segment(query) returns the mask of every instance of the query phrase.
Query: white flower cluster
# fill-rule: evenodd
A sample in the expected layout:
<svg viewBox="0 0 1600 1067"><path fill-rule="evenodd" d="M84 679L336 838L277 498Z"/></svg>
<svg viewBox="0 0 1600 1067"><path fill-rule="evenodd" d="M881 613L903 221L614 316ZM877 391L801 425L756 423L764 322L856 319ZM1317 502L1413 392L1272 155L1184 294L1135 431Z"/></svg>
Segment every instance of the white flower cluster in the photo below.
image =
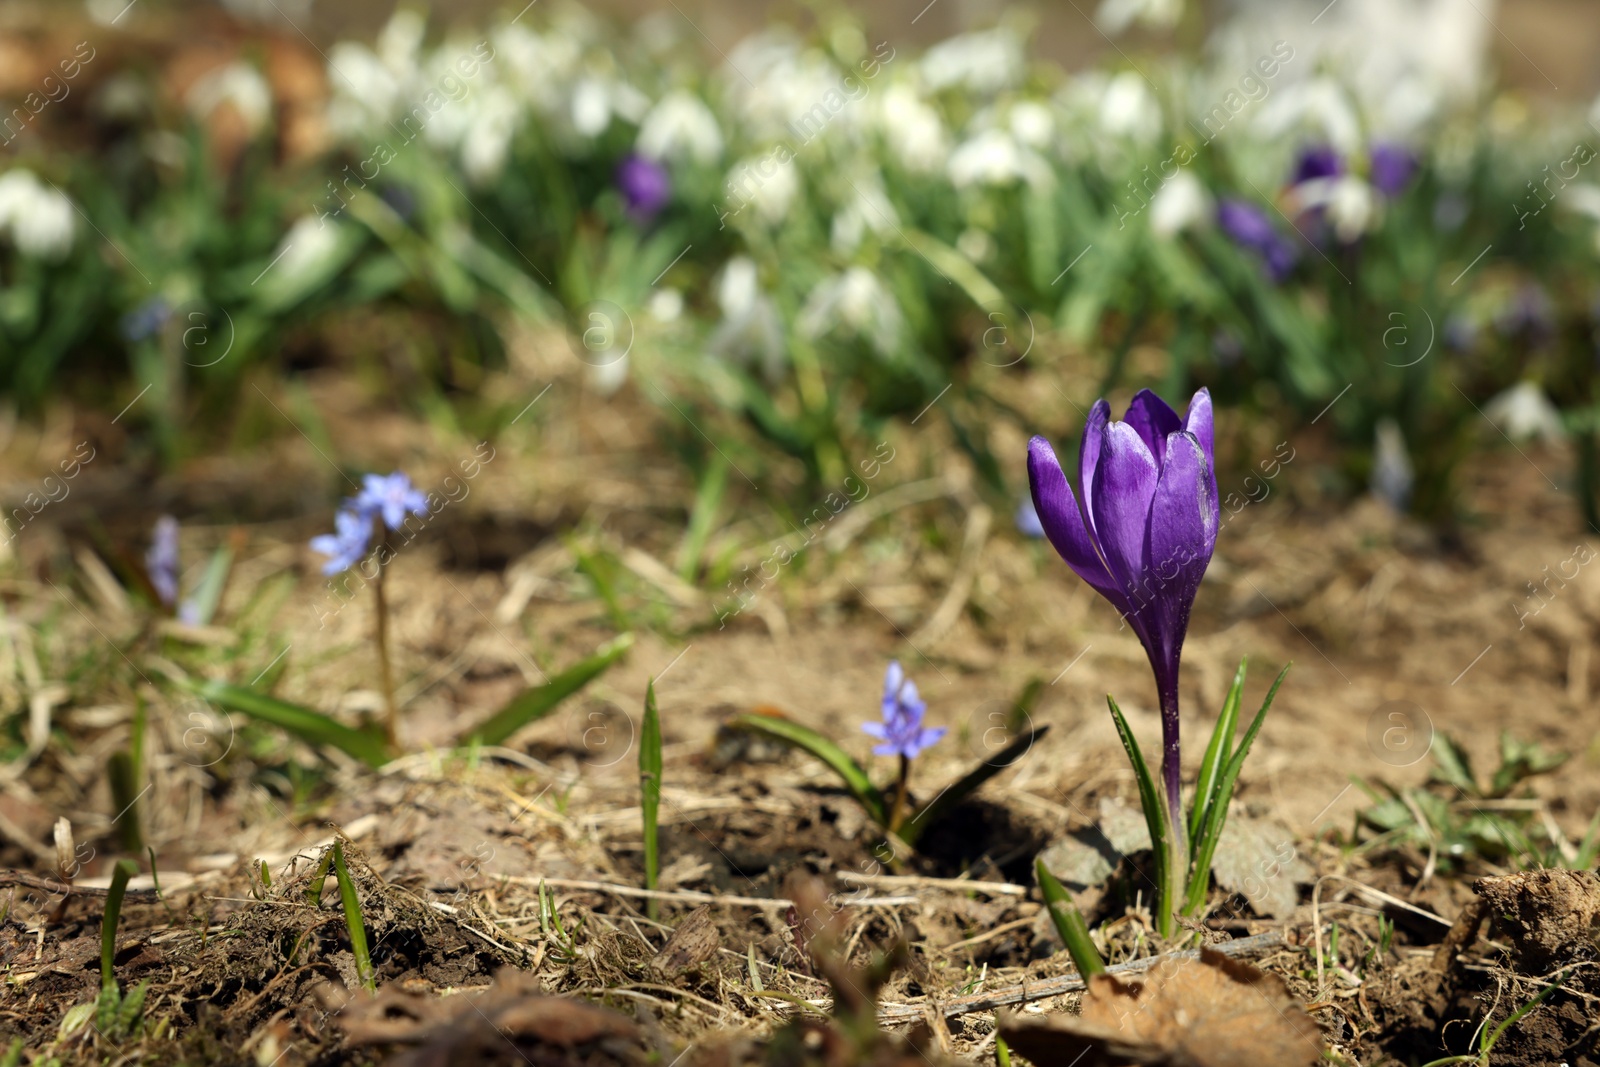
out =
<svg viewBox="0 0 1600 1067"><path fill-rule="evenodd" d="M0 237L7 236L19 251L26 256L48 261L59 260L71 250L76 230L75 207L70 199L56 187L41 180L28 169L16 168L0 174Z"/></svg>

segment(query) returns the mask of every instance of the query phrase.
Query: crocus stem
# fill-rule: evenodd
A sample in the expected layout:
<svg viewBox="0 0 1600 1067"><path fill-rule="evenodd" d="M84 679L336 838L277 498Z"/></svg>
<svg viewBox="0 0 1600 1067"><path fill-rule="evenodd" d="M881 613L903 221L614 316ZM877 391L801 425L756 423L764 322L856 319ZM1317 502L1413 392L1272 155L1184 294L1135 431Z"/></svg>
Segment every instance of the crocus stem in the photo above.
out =
<svg viewBox="0 0 1600 1067"><path fill-rule="evenodd" d="M1166 839L1167 850L1164 883L1160 888L1158 927L1164 937L1172 937L1176 932L1174 915L1183 906L1188 881L1189 855L1186 820L1182 817L1178 687L1174 677L1171 682L1158 681L1162 714L1163 736L1162 774L1168 820Z"/></svg>
<svg viewBox="0 0 1600 1067"><path fill-rule="evenodd" d="M388 636L386 601L384 593L384 569L380 562L373 585L376 602L376 619L375 634L379 663L381 688L385 707L387 740L392 747L398 742L398 715L394 694Z"/></svg>
<svg viewBox="0 0 1600 1067"><path fill-rule="evenodd" d="M910 765L910 760L902 754L899 763L899 775L895 793L889 813L887 829L891 834L898 831L902 819L907 793Z"/></svg>
<svg viewBox="0 0 1600 1067"><path fill-rule="evenodd" d="M1185 827L1181 809L1181 753L1179 727L1179 700L1176 678L1169 683L1158 681L1159 697L1161 706L1163 743L1162 774L1169 816L1173 825L1181 834Z"/></svg>

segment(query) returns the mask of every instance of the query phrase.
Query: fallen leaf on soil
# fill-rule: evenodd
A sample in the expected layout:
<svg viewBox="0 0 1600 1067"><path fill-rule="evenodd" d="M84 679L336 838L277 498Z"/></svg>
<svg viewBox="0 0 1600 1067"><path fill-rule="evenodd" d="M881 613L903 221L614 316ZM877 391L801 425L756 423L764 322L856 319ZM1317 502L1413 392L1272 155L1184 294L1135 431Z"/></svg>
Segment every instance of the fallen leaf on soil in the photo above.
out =
<svg viewBox="0 0 1600 1067"><path fill-rule="evenodd" d="M643 1064L650 1053L636 1024L617 1012L585 1001L544 994L536 977L508 969L499 974L490 988L447 998L384 989L374 998L358 998L338 1018L350 1046L412 1045L409 1051L384 1062L390 1067L445 1067L465 1063L537 1063L544 1067L593 1062Z"/></svg>
<svg viewBox="0 0 1600 1067"><path fill-rule="evenodd" d="M1286 918L1299 903L1299 885L1309 882L1313 876L1312 868L1295 852L1292 833L1275 821L1257 819L1235 813L1226 822L1212 861L1212 875L1221 889L1243 895L1257 914L1276 919Z"/></svg>
<svg viewBox="0 0 1600 1067"><path fill-rule="evenodd" d="M661 950L651 962L651 968L664 975L675 976L695 968L706 962L716 952L719 942L719 933L708 905L703 905L693 911L681 921Z"/></svg>
<svg viewBox="0 0 1600 1067"><path fill-rule="evenodd" d="M1126 979L1104 974L1091 977L1079 1017L1060 1016L1034 1021L1011 1015L1001 1019L1000 1033L1013 1049L1039 1064L1072 1064L1083 1067L1309 1067L1320 1059L1322 1044L1319 1030L1278 977L1204 948L1199 960L1185 959L1159 964L1141 977Z"/></svg>

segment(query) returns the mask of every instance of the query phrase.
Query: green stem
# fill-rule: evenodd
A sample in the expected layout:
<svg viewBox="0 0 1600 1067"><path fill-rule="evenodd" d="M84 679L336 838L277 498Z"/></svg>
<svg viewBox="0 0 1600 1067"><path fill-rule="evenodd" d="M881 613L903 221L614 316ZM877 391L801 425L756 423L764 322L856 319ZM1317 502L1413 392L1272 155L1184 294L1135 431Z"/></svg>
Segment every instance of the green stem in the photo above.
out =
<svg viewBox="0 0 1600 1067"><path fill-rule="evenodd" d="M888 832L892 834L898 832L904 812L907 794L910 765L910 760L902 754L899 765L899 775L895 793L890 809L887 826Z"/></svg>
<svg viewBox="0 0 1600 1067"><path fill-rule="evenodd" d="M380 518L374 520L378 535L378 569L373 585L376 604L375 636L380 670L380 682L385 710L385 728L388 743L392 750L398 743L398 713L395 700L388 635L386 600L384 592L384 581L385 571L383 557L385 545Z"/></svg>

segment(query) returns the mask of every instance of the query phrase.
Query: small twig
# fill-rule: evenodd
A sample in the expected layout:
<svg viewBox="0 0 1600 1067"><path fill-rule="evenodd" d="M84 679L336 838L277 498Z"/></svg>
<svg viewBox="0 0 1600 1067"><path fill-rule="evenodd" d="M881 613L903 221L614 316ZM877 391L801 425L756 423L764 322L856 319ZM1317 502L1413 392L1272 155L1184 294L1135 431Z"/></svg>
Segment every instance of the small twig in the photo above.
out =
<svg viewBox="0 0 1600 1067"><path fill-rule="evenodd" d="M977 936L953 943L943 947L942 951L947 952L981 943L992 938L1020 927L1034 923L1037 919L1037 914L1003 924Z"/></svg>
<svg viewBox="0 0 1600 1067"><path fill-rule="evenodd" d="M1082 990L1086 987L1083 979L1076 974L951 999L940 1004L938 1009L947 1017L975 1012L990 1011L1001 1006L1020 1004ZM1283 946L1282 934L1274 931L1213 945L1208 948L1235 959L1250 958L1267 954ZM1199 958L1199 950L1182 950L1107 967L1107 974L1141 973L1167 960ZM925 1017L925 1005L891 1004L881 1006L877 1017L880 1025L915 1021Z"/></svg>
<svg viewBox="0 0 1600 1067"><path fill-rule="evenodd" d="M1026 886L1003 882L969 880L961 878L942 878L917 876L867 875L841 871L836 874L837 880L845 884L893 889L937 888L961 892L971 891L991 895L1025 897L1029 891Z"/></svg>
<svg viewBox="0 0 1600 1067"><path fill-rule="evenodd" d="M499 882L535 886L541 883L551 887L598 891L625 897L634 897L691 903L704 903L759 907L791 907L795 902L784 898L761 898L730 895L718 895L694 891L647 890L629 886L590 880L551 878L532 878L506 875L496 877ZM841 900L847 906L865 906L888 907L920 903L921 899L915 895Z"/></svg>

